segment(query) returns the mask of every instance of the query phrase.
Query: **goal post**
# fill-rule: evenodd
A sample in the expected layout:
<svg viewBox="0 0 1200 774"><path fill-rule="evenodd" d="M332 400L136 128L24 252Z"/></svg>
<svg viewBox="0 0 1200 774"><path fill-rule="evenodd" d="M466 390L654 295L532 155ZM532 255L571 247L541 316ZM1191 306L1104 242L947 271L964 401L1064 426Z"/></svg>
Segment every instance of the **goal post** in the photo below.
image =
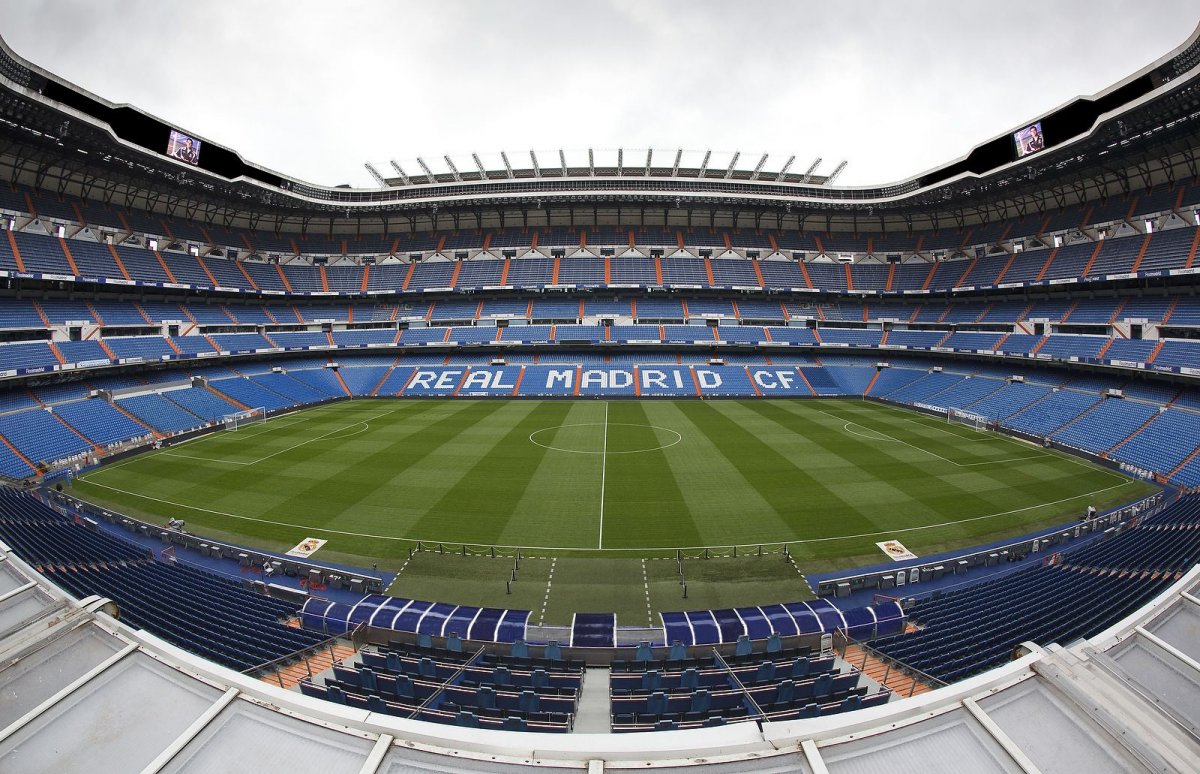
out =
<svg viewBox="0 0 1200 774"><path fill-rule="evenodd" d="M988 418L982 415L960 409L953 408L949 408L946 413L948 422L966 425L978 431L985 431L987 428Z"/></svg>
<svg viewBox="0 0 1200 774"><path fill-rule="evenodd" d="M227 415L223 418L225 426L227 430L237 430L246 425L265 421L267 414L265 407L259 407L253 409L232 413Z"/></svg>

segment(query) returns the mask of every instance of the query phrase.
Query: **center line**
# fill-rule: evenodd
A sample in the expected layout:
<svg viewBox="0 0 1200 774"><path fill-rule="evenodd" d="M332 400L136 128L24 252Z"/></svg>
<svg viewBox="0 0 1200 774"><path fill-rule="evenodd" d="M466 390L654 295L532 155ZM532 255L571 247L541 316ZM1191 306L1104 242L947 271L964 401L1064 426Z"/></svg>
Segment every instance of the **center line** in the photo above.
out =
<svg viewBox="0 0 1200 774"><path fill-rule="evenodd" d="M602 458L601 485L599 515L599 535L598 548L603 548L603 528L606 467L607 438L608 420L608 403L605 401L605 410L603 435Z"/></svg>

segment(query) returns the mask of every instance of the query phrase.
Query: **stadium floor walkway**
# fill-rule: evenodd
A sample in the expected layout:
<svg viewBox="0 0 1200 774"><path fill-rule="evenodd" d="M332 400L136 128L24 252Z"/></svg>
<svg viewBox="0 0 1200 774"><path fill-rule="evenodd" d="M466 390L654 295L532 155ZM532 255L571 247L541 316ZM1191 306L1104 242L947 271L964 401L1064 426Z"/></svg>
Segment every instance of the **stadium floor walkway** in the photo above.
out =
<svg viewBox="0 0 1200 774"><path fill-rule="evenodd" d="M830 579L870 572L904 569L948 561L961 556L1017 543L1037 537L1062 532L1073 526L1075 522L1066 522L1059 525L1023 535L908 560L806 575L805 579L814 593L821 582ZM947 573L941 579L924 581L914 585L898 587L883 595L898 598L926 596L934 592L973 584L1025 568L1044 559L1046 553L1030 553L1024 559L1002 562L990 567L984 566L973 567L962 575ZM825 597L829 602L843 610L869 606L881 592L873 587L853 592L845 597ZM1084 546L1103 537L1103 531L1098 531L1073 540L1065 545L1073 548ZM1175 491L1165 487L1168 501L1175 496ZM1106 513L1120 509L1115 507Z"/></svg>
<svg viewBox="0 0 1200 774"><path fill-rule="evenodd" d="M611 733L611 703L610 698L611 674L609 669L601 667L588 667L586 672L578 700L573 730L577 733Z"/></svg>
<svg viewBox="0 0 1200 774"><path fill-rule="evenodd" d="M241 568L235 560L205 556L198 551L176 546L176 558L187 563L236 580L264 580L261 568ZM118 538L151 549L157 558L166 546L157 538L129 532L118 526L97 518L96 522L101 530ZM353 604L362 599L362 593L341 589L327 588L313 594L335 602ZM269 580L273 584L306 591L299 577L288 577L279 573ZM371 574L369 569L323 562L318 557L314 563L333 569L347 569L359 573ZM274 556L283 561L295 561L294 557L287 557L278 553L254 548L249 550L259 554ZM383 580L384 588L388 588L396 576L393 572L377 572Z"/></svg>

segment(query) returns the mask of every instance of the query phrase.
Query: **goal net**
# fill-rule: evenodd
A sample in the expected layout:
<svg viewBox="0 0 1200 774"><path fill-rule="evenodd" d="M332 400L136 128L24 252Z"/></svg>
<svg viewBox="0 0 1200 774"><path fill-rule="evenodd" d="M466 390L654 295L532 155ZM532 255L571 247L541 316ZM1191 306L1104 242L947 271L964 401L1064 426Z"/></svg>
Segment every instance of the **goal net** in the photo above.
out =
<svg viewBox="0 0 1200 774"><path fill-rule="evenodd" d="M979 431L983 431L987 429L987 418L979 414L959 409L951 408L947 410L947 416L948 422L953 423L963 424L973 428Z"/></svg>
<svg viewBox="0 0 1200 774"><path fill-rule="evenodd" d="M224 422L227 430L237 430L246 425L265 421L267 415L265 408L261 407L253 409L234 413L224 416Z"/></svg>

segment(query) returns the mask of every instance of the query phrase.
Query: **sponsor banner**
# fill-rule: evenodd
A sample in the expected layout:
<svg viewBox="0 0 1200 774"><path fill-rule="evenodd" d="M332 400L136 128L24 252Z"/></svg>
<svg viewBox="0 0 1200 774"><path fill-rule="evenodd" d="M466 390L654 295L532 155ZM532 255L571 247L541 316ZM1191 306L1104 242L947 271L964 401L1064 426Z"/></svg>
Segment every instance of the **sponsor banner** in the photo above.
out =
<svg viewBox="0 0 1200 774"><path fill-rule="evenodd" d="M312 537L308 537L302 541L293 548L285 553L286 555L301 558L308 558L328 542L326 540Z"/></svg>
<svg viewBox="0 0 1200 774"><path fill-rule="evenodd" d="M877 542L876 544L884 554L894 561L904 561L919 558L898 540L887 540L889 541Z"/></svg>

